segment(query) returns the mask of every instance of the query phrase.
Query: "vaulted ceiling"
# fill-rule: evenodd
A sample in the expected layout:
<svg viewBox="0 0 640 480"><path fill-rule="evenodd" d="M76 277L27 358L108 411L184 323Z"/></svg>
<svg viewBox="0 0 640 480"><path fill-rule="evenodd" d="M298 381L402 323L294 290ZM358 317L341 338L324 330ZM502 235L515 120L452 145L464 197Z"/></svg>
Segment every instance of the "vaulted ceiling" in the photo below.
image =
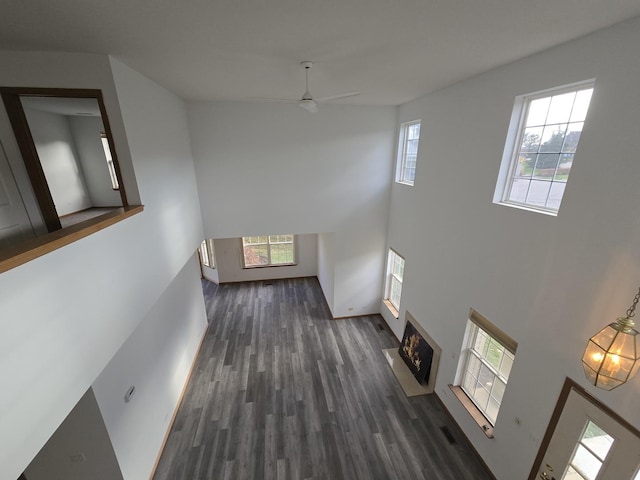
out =
<svg viewBox="0 0 640 480"><path fill-rule="evenodd" d="M314 61L310 89L317 97L359 90L361 95L340 101L347 103L378 105L397 105L463 79L640 14L640 2L636 0L249 0L68 0L61 2L46 0L3 0L0 6L0 50L47 50L110 54L184 98L203 100L250 100L256 97L278 97L299 98L304 91L304 73L299 61Z"/></svg>

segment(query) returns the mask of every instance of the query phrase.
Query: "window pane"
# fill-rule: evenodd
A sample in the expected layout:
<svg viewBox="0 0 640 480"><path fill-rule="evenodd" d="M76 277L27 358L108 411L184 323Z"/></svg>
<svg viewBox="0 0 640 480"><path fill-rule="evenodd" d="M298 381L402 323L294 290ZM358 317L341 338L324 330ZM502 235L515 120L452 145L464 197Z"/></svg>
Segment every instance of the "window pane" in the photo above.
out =
<svg viewBox="0 0 640 480"><path fill-rule="evenodd" d="M570 466L565 474L563 478L563 480L585 480L585 478L577 472Z"/></svg>
<svg viewBox="0 0 640 480"><path fill-rule="evenodd" d="M601 461L604 461L614 441L614 439L593 422L589 421L581 442L588 447Z"/></svg>
<svg viewBox="0 0 640 480"><path fill-rule="evenodd" d="M489 393L491 389L494 381L494 375L488 367L484 363L481 365L480 372L478 378L478 384L482 385Z"/></svg>
<svg viewBox="0 0 640 480"><path fill-rule="evenodd" d="M477 382L475 386L475 390L473 393L473 399L478 407L484 412L486 409L489 397L489 393L480 382Z"/></svg>
<svg viewBox="0 0 640 480"><path fill-rule="evenodd" d="M496 378L494 382L493 387L491 393L492 397L500 404L502 401L506 385L500 380Z"/></svg>
<svg viewBox="0 0 640 480"><path fill-rule="evenodd" d="M527 153L519 156L518 162L514 173L514 177L519 178L530 178L533 172L537 156L535 153Z"/></svg>
<svg viewBox="0 0 640 480"><path fill-rule="evenodd" d="M509 351L505 351L499 371L501 376L508 379L513 363L514 357Z"/></svg>
<svg viewBox="0 0 640 480"><path fill-rule="evenodd" d="M487 407L485 412L488 418L492 424L494 424L496 420L500 405L493 397L490 397L488 401Z"/></svg>
<svg viewBox="0 0 640 480"><path fill-rule="evenodd" d="M466 392L469 396L472 396L477 381L476 377L475 377L470 374L466 375L465 376L463 382L462 387Z"/></svg>
<svg viewBox="0 0 640 480"><path fill-rule="evenodd" d="M521 152L524 153L531 152L536 153L538 150L542 139L543 127L532 127L526 129L521 143Z"/></svg>
<svg viewBox="0 0 640 480"><path fill-rule="evenodd" d="M472 353L469 357L469 359L467 367L467 371L471 374L476 378L479 376L480 369L481 365L481 361L474 355Z"/></svg>
<svg viewBox="0 0 640 480"><path fill-rule="evenodd" d="M552 183L547 202L547 206L548 208L557 210L559 208L566 184L565 182L557 182Z"/></svg>
<svg viewBox="0 0 640 480"><path fill-rule="evenodd" d="M579 141L582 129L585 123L579 122L577 123L572 123L568 125L567 130L562 148L562 152L568 152L570 153L575 152Z"/></svg>
<svg viewBox="0 0 640 480"><path fill-rule="evenodd" d="M529 188L530 184L530 180L526 179L514 179L511 188L509 196L509 201L521 203L525 203Z"/></svg>
<svg viewBox="0 0 640 480"><path fill-rule="evenodd" d="M531 205L545 207L551 184L551 182L546 181L532 180L530 184L529 189L527 196L526 203Z"/></svg>
<svg viewBox="0 0 640 480"><path fill-rule="evenodd" d="M544 130L539 151L543 153L557 153L561 152L565 137L565 133L567 129L567 124L562 124L560 125L554 125L545 127Z"/></svg>
<svg viewBox="0 0 640 480"><path fill-rule="evenodd" d="M554 181L565 182L567 181L572 164L574 155L572 154L560 154L559 164L556 173L554 177Z"/></svg>
<svg viewBox="0 0 640 480"><path fill-rule="evenodd" d="M294 263L293 245L289 243L284 243L282 244L272 244L270 252L271 254L271 264L283 264Z"/></svg>
<svg viewBox="0 0 640 480"><path fill-rule="evenodd" d="M576 92L571 92L558 95L552 97L550 106L546 121L546 124L564 123L568 121L572 110Z"/></svg>
<svg viewBox="0 0 640 480"><path fill-rule="evenodd" d="M591 453L582 445L578 445L577 449L571 462L572 467L582 474L585 479L594 480L597 476L602 465L601 461Z"/></svg>
<svg viewBox="0 0 640 480"><path fill-rule="evenodd" d="M479 355L483 357L485 356L489 346L489 336L482 330L478 328L473 348Z"/></svg>
<svg viewBox="0 0 640 480"><path fill-rule="evenodd" d="M526 124L528 126L537 126L544 125L546 118L551 99L549 96L545 98L537 99L532 101L529 105L529 110L527 119Z"/></svg>
<svg viewBox="0 0 640 480"><path fill-rule="evenodd" d="M391 279L391 288L390 295L389 299L394 306L398 309L400 304L402 284L397 278L392 276Z"/></svg>
<svg viewBox="0 0 640 480"><path fill-rule="evenodd" d="M500 344L491 339L487 353L486 357L489 364L497 370L499 369L504 349Z"/></svg>
<svg viewBox="0 0 640 480"><path fill-rule="evenodd" d="M580 121L584 121L586 117L591 98L592 97L593 89L589 89L583 90L577 93L570 120L572 122Z"/></svg>
<svg viewBox="0 0 640 480"><path fill-rule="evenodd" d="M545 179L552 180L555 174L558 163L560 158L560 154L538 154L535 168L533 173L533 177L537 179Z"/></svg>
<svg viewBox="0 0 640 480"><path fill-rule="evenodd" d="M267 247L267 245L250 245L244 247L245 266L267 265L269 262Z"/></svg>

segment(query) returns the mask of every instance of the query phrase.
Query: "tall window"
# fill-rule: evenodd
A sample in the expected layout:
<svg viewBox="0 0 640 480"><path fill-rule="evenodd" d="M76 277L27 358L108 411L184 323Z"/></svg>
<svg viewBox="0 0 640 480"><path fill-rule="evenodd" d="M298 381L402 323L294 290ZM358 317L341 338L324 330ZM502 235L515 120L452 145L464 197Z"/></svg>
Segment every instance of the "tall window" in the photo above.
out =
<svg viewBox="0 0 640 480"><path fill-rule="evenodd" d="M108 141L108 137L103 133L101 137L102 146L104 151L108 169L110 176L112 187L114 190L118 190L119 186L116 172L111 152Z"/></svg>
<svg viewBox="0 0 640 480"><path fill-rule="evenodd" d="M494 202L522 207L556 215L560 206L585 120L593 91L594 82L591 81L517 98L497 187Z"/></svg>
<svg viewBox="0 0 640 480"><path fill-rule="evenodd" d="M207 239L202 242L199 251L201 262L202 264L211 268L215 268L215 259L214 254L213 239Z"/></svg>
<svg viewBox="0 0 640 480"><path fill-rule="evenodd" d="M295 236L291 234L273 235L242 237L244 268L284 265L295 265Z"/></svg>
<svg viewBox="0 0 640 480"><path fill-rule="evenodd" d="M417 157L420 133L421 120L416 120L410 122L402 123L400 127L400 133L398 151L398 157L396 178L396 182L413 186L414 184Z"/></svg>
<svg viewBox="0 0 640 480"><path fill-rule="evenodd" d="M387 271L387 275L385 299L396 311L396 315L400 308L400 304L403 280L405 262L404 258L391 249L389 249Z"/></svg>
<svg viewBox="0 0 640 480"><path fill-rule="evenodd" d="M494 426L514 360L517 346L516 342L472 309L469 317L465 339L460 360L462 366L459 384L463 391L490 423Z"/></svg>

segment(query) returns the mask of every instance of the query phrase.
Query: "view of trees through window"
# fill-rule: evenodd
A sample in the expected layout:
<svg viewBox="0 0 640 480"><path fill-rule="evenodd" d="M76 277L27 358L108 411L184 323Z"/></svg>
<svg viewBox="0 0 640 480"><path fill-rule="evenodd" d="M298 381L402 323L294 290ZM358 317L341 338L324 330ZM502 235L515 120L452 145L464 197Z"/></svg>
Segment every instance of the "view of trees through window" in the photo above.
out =
<svg viewBox="0 0 640 480"><path fill-rule="evenodd" d="M565 189L587 113L594 87L590 85L567 92L566 89L556 94L529 99L525 104L524 113L525 117L517 146L506 200L513 203L527 205L556 212L559 208Z"/></svg>
<svg viewBox="0 0 640 480"><path fill-rule="evenodd" d="M295 263L294 239L294 235L289 234L283 235L251 236L242 238L243 245L244 267L250 267L276 265L290 265Z"/></svg>

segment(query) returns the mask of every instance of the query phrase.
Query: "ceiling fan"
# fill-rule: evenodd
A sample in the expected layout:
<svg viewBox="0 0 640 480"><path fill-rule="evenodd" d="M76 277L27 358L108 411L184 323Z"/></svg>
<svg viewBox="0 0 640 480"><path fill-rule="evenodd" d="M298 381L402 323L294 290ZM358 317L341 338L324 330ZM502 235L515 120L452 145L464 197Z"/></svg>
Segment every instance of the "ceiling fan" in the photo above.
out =
<svg viewBox="0 0 640 480"><path fill-rule="evenodd" d="M295 102L301 107L309 112L314 113L318 111L317 103L321 103L346 98L359 95L359 92L352 92L316 98L313 97L309 90L309 72L314 64L310 61L304 61L300 63L305 68L305 91L300 99L270 98L259 98L263 100L286 102Z"/></svg>

